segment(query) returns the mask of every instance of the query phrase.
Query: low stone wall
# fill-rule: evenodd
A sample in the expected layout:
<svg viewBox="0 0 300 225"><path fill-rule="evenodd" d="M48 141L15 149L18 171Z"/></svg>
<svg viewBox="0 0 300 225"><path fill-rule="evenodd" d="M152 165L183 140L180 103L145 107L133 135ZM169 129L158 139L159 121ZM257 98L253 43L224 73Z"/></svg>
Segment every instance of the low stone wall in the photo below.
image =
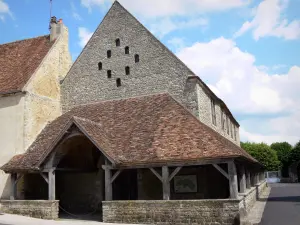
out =
<svg viewBox="0 0 300 225"><path fill-rule="evenodd" d="M0 212L5 213L11 214L15 214L32 217L37 218L48 219L55 220L53 219L58 219L59 205L59 201L36 200L35 200L1 200L0 203Z"/></svg>
<svg viewBox="0 0 300 225"><path fill-rule="evenodd" d="M256 185L250 189L244 194L240 194L240 209L244 209L246 211L244 212L249 212L249 211L253 206L258 199L259 199L261 194L267 187L267 183L268 182L264 181L257 185Z"/></svg>
<svg viewBox="0 0 300 225"><path fill-rule="evenodd" d="M103 222L124 223L141 223L145 224L174 225L188 224L215 225L230 225L239 224L239 200L229 200L178 200L164 201L160 200L154 201L107 201L103 202Z"/></svg>

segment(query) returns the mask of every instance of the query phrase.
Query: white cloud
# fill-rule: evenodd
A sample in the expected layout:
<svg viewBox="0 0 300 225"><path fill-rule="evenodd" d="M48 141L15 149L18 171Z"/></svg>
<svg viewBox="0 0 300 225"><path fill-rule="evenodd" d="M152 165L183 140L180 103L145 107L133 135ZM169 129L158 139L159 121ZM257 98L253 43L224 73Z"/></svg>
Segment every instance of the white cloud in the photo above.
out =
<svg viewBox="0 0 300 225"><path fill-rule="evenodd" d="M185 42L183 38L174 37L172 38L169 40L168 39L168 43L171 47L172 45L176 50L177 51L185 47Z"/></svg>
<svg viewBox="0 0 300 225"><path fill-rule="evenodd" d="M239 30L235 33L234 37L238 37L242 35L247 31L252 30L254 39L257 40L263 37L269 36L273 36L283 38L289 40L296 39L300 38L300 20L294 20L289 23L288 20L283 17L284 11L286 10L288 2L287 0L264 0L257 6L256 12L252 21L246 21Z"/></svg>
<svg viewBox="0 0 300 225"><path fill-rule="evenodd" d="M184 15L196 14L211 11L215 11L226 10L243 6L248 4L249 0L194 0L133 0L119 0L119 2L132 12L145 17L158 17ZM111 0L81 0L82 5L90 9L94 6L100 7L108 3L114 2Z"/></svg>
<svg viewBox="0 0 300 225"><path fill-rule="evenodd" d="M0 20L4 21L5 20L5 16L8 15L12 18L13 18L13 16L12 12L11 12L9 7L7 3L5 2L3 1L5 0L0 0Z"/></svg>
<svg viewBox="0 0 300 225"><path fill-rule="evenodd" d="M82 47L84 47L91 37L93 33L88 30L87 28L83 27L79 27L78 29L79 41L80 39L79 44Z"/></svg>
<svg viewBox="0 0 300 225"><path fill-rule="evenodd" d="M255 57L252 55L239 49L234 41L222 37L206 43L196 43L189 47L184 48L177 52L177 56L181 59L202 79L209 85L213 91L225 101L234 114L253 116L265 115L265 117L269 118L268 115L272 115L274 119L260 119L260 123L268 121L268 124L255 132L248 131L254 123L241 122L242 126L246 124L244 128L244 135L248 135L249 140L258 140L262 141L266 140L264 135L258 134L264 130L271 127L274 133L270 139L279 137L290 137L288 140L300 139L300 133L299 135L300 125L296 121L300 121L300 94L299 90L300 82L300 66L291 67L286 74L271 75L266 72L255 65ZM277 115L289 115L281 118ZM291 131L293 126L297 126Z"/></svg>
<svg viewBox="0 0 300 225"><path fill-rule="evenodd" d="M173 31L183 29L201 26L205 26L204 27L208 25L208 21L206 19L202 18L195 18L187 20L182 20L176 21L168 17L166 17L151 24L150 27L151 32L156 34L161 38L167 34Z"/></svg>

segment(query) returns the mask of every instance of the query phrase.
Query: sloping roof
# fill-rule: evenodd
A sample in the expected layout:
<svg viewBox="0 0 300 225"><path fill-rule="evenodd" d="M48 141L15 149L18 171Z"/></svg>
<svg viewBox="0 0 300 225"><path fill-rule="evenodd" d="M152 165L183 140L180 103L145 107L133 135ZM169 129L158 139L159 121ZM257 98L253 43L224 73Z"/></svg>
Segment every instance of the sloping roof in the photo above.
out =
<svg viewBox="0 0 300 225"><path fill-rule="evenodd" d="M38 67L52 46L53 42L50 42L50 37L48 35L14 42L0 45L0 94L5 93L9 93L22 91L23 88L34 72Z"/></svg>
<svg viewBox="0 0 300 225"><path fill-rule="evenodd" d="M21 170L38 170L45 159L53 149L54 145L62 136L65 131L73 124L77 125L83 132L98 148L102 150L115 166L124 167L151 163L152 164L163 164L169 162L195 162L200 160L222 158L231 158L240 157L253 162L257 162L248 153L219 134L212 129L202 123L185 108L168 94L160 94L135 98L107 101L80 106L73 109L46 126L25 154L16 156L0 169L7 172Z"/></svg>

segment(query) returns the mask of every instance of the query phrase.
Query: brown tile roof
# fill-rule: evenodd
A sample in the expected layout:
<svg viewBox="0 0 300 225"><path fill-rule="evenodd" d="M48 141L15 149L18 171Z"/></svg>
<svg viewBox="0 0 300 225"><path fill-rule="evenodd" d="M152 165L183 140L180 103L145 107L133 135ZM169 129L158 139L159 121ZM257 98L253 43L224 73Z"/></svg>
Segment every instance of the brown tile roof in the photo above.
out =
<svg viewBox="0 0 300 225"><path fill-rule="evenodd" d="M38 67L52 46L53 42L50 43L49 35L28 39L0 45L0 93L6 93L22 91L24 86Z"/></svg>
<svg viewBox="0 0 300 225"><path fill-rule="evenodd" d="M242 149L231 142L207 126L202 123L168 94L160 94L156 95L118 100L107 101L80 106L75 108L58 118L47 126L41 133L25 154L15 157L0 169L5 171L30 170L38 170L41 164L53 149L53 144L60 140L65 131L73 124L77 125L82 132L92 140L95 145L117 166L134 166L142 164L163 164L167 162L193 162L206 159L241 157L249 161L256 162L253 158Z"/></svg>

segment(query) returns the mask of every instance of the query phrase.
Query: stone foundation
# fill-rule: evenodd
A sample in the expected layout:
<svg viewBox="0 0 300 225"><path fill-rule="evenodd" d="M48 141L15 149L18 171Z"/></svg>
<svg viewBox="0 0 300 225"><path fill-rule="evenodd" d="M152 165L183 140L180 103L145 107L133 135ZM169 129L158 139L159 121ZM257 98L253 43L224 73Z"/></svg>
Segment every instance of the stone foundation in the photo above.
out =
<svg viewBox="0 0 300 225"><path fill-rule="evenodd" d="M259 184L256 185L250 189L247 190L246 193L242 194L240 194L240 209L244 209L246 213L251 209L257 200L258 199L259 199L261 194L267 187L267 183L268 182L264 181Z"/></svg>
<svg viewBox="0 0 300 225"><path fill-rule="evenodd" d="M59 201L36 200L1 200L0 203L0 212L5 213L11 214L15 214L32 217L36 218L47 219L53 220L58 219L59 205Z"/></svg>
<svg viewBox="0 0 300 225"><path fill-rule="evenodd" d="M155 201L107 201L103 202L103 222L126 223L136 223L170 225L192 224L211 225L228 225L239 224L240 219L239 216L239 200L178 200L164 201L159 200Z"/></svg>

